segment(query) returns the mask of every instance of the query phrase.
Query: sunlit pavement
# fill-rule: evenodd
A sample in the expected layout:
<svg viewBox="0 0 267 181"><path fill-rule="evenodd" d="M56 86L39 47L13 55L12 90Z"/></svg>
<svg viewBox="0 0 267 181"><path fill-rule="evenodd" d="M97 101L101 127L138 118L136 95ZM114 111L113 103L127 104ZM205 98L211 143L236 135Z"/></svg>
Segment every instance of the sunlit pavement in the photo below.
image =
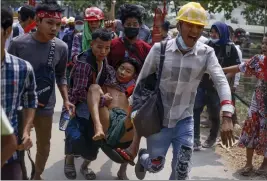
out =
<svg viewBox="0 0 267 181"><path fill-rule="evenodd" d="M64 175L64 132L58 130L58 126L59 118L62 105L62 100L58 89L56 93L57 98L57 102L55 112L52 131L51 148L50 155L47 162L45 170L43 174L43 179L50 180L68 180ZM213 149L207 149L199 152L195 152L193 156L192 165L192 169L190 173L190 179L194 179L198 180L202 179L206 180L231 179L237 179L231 170L225 167L220 157L220 156L214 153ZM97 179L102 180L111 180L116 179L117 171L119 167L118 163L114 163L102 152L100 152L96 161L92 162L91 167L97 175ZM167 155L165 167L160 173L154 174L147 174L145 180L168 180L171 172L172 147L170 148ZM79 172L82 159L76 159L75 161L77 173L77 180L85 180ZM133 180L137 179L134 171L134 167L129 166L127 172L129 179ZM35 158L36 148L36 143L31 150L33 160ZM26 162L29 173L31 169L29 161L27 157ZM141 147L146 147L145 139L142 139ZM33 129L32 134L33 143L35 143L35 133ZM203 134L201 138L205 138Z"/></svg>

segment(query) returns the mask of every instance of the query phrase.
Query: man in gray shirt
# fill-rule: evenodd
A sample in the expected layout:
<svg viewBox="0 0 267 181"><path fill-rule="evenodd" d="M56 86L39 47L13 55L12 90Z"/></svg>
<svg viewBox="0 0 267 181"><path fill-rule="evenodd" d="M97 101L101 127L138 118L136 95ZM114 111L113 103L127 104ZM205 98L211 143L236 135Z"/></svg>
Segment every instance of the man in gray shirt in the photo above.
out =
<svg viewBox="0 0 267 181"><path fill-rule="evenodd" d="M57 38L55 38L60 28L61 20L61 12L64 10L58 5L56 1L44 1L36 6L37 22L38 30L34 33L21 36L14 39L11 43L8 51L12 54L29 61L34 69L36 77L37 89L42 87L41 91L38 92L38 108L34 120L34 125L36 133L37 143L37 152L35 164L36 168L36 172L33 180L37 180L41 179L41 175L44 171L45 165L49 155L52 124L52 120L56 101L55 92L55 81L56 81L64 102L64 106L68 111L74 109L74 105L69 102L67 90L67 82L65 73L66 65L68 58L68 51L67 46L64 42ZM48 100L41 99L47 87L50 91L46 97ZM47 81L50 86L43 88L44 84Z"/></svg>

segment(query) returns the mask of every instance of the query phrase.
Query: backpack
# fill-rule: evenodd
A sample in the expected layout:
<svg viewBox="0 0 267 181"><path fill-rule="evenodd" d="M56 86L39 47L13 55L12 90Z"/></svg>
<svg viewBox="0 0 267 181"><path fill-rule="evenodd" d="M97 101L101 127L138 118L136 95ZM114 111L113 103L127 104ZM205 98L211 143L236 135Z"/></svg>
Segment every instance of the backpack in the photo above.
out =
<svg viewBox="0 0 267 181"><path fill-rule="evenodd" d="M17 26L13 27L13 38L17 37L18 35L19 37L19 28L20 27Z"/></svg>

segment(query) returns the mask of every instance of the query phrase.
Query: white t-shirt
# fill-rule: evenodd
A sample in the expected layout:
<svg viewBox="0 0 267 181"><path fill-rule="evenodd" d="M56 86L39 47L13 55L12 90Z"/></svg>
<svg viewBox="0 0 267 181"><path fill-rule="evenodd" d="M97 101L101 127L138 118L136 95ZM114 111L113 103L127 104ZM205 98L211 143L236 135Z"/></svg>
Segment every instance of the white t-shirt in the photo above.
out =
<svg viewBox="0 0 267 181"><path fill-rule="evenodd" d="M24 30L20 24L21 23L17 23L13 24L12 28L17 26L19 29L19 36L25 34ZM5 45L5 49L7 50L9 46L11 41L13 38L13 31L12 31L8 39L6 40Z"/></svg>
<svg viewBox="0 0 267 181"><path fill-rule="evenodd" d="M208 40L209 39L203 36L202 36L197 40L203 43L206 43Z"/></svg>
<svg viewBox="0 0 267 181"><path fill-rule="evenodd" d="M234 85L232 86L236 88L239 84L239 80L240 80L241 73L237 73L235 76ZM240 50L240 46L239 45L235 45L241 64L243 60L242 59L242 51Z"/></svg>

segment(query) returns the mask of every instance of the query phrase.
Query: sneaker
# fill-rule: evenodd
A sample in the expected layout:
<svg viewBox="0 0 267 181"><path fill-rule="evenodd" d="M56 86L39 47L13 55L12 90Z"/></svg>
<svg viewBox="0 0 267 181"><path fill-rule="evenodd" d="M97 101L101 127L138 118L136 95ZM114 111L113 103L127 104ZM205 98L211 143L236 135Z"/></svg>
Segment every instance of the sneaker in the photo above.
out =
<svg viewBox="0 0 267 181"><path fill-rule="evenodd" d="M194 141L194 151L200 151L201 149L201 142L199 141Z"/></svg>
<svg viewBox="0 0 267 181"><path fill-rule="evenodd" d="M214 146L216 142L216 139L211 138L209 137L204 143L203 145L202 143L202 147L205 148L210 148Z"/></svg>
<svg viewBox="0 0 267 181"><path fill-rule="evenodd" d="M140 160L141 156L144 154L148 153L146 149L140 149L138 155L138 160L135 166L135 170L136 176L139 180L143 180L145 177L146 173L146 169L141 165Z"/></svg>

